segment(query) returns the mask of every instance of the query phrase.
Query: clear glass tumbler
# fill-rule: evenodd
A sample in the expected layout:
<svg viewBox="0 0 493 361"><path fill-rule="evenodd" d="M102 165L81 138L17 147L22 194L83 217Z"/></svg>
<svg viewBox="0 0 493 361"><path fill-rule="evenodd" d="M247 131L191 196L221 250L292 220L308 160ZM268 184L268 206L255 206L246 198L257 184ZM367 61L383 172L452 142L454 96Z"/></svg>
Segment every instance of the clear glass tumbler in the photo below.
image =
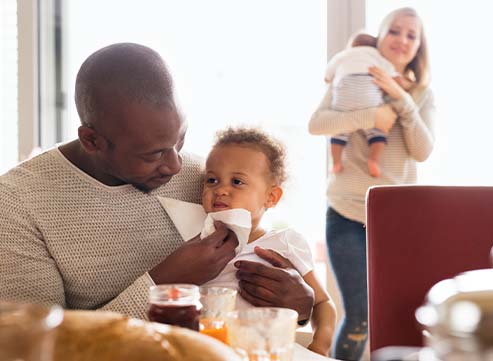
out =
<svg viewBox="0 0 493 361"><path fill-rule="evenodd" d="M229 343L245 360L254 361L292 361L295 336L298 315L296 311L290 309L265 307L258 307L234 311L227 314L227 322Z"/></svg>
<svg viewBox="0 0 493 361"><path fill-rule="evenodd" d="M223 287L210 287L204 286L200 288L200 299L202 306L200 321L200 332L213 337L227 344L227 331L225 322L227 313L235 309L236 297L237 292L235 289Z"/></svg>
<svg viewBox="0 0 493 361"><path fill-rule="evenodd" d="M63 312L62 308L58 306L46 307L35 304L17 303L0 301L0 361L52 361L56 335L55 331L63 319Z"/></svg>

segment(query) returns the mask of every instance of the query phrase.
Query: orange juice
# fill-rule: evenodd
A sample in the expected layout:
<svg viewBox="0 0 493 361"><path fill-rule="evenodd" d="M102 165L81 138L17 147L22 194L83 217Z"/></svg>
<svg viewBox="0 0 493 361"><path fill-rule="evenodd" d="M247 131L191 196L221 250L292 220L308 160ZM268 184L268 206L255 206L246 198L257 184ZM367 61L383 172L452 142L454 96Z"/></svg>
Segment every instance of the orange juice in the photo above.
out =
<svg viewBox="0 0 493 361"><path fill-rule="evenodd" d="M248 360L251 361L281 361L280 356L276 354L264 355L258 355L252 354L254 355L249 355Z"/></svg>
<svg viewBox="0 0 493 361"><path fill-rule="evenodd" d="M200 333L213 337L226 344L228 344L227 331L226 325L224 321L218 320L200 319Z"/></svg>

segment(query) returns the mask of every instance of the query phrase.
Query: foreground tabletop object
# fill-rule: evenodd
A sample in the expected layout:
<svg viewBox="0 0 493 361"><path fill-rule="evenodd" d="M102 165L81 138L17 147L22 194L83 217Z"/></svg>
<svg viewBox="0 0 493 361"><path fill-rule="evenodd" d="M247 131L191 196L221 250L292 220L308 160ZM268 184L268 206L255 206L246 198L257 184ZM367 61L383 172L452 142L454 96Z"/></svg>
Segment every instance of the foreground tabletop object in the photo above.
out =
<svg viewBox="0 0 493 361"><path fill-rule="evenodd" d="M440 281L431 288L427 295L425 304L416 311L416 318L424 330L425 342L433 352L435 358L443 361L454 360L493 360L493 269L482 269L462 273L453 278Z"/></svg>
<svg viewBox="0 0 493 361"><path fill-rule="evenodd" d="M187 329L154 323L128 318L117 313L90 311L65 311L64 321L59 328L55 350L55 361L69 360L74 361L154 361L192 361L235 361L240 359L231 348L212 338Z"/></svg>

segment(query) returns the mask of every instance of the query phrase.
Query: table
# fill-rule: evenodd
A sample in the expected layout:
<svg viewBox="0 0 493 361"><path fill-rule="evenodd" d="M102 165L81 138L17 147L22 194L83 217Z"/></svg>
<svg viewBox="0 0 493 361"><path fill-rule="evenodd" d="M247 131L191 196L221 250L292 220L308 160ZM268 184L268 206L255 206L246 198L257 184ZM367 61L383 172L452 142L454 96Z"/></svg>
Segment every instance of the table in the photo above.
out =
<svg viewBox="0 0 493 361"><path fill-rule="evenodd" d="M324 357L318 354L313 352L302 346L296 343L295 343L293 359L293 361L330 361L328 360L336 361L335 359Z"/></svg>

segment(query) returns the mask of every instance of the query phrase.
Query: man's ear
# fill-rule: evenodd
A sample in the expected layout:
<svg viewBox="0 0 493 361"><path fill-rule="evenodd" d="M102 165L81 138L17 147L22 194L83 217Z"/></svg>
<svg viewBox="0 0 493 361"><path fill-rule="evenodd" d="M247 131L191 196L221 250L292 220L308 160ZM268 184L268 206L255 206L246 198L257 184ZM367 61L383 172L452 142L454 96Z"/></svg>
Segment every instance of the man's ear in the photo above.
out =
<svg viewBox="0 0 493 361"><path fill-rule="evenodd" d="M269 191L267 203L266 201L265 206L267 208L271 208L277 205L283 194L283 189L279 186L275 185L274 184Z"/></svg>
<svg viewBox="0 0 493 361"><path fill-rule="evenodd" d="M87 153L94 153L101 149L101 145L102 146L100 137L94 129L86 125L81 125L78 129L78 134L79 140L82 146Z"/></svg>

